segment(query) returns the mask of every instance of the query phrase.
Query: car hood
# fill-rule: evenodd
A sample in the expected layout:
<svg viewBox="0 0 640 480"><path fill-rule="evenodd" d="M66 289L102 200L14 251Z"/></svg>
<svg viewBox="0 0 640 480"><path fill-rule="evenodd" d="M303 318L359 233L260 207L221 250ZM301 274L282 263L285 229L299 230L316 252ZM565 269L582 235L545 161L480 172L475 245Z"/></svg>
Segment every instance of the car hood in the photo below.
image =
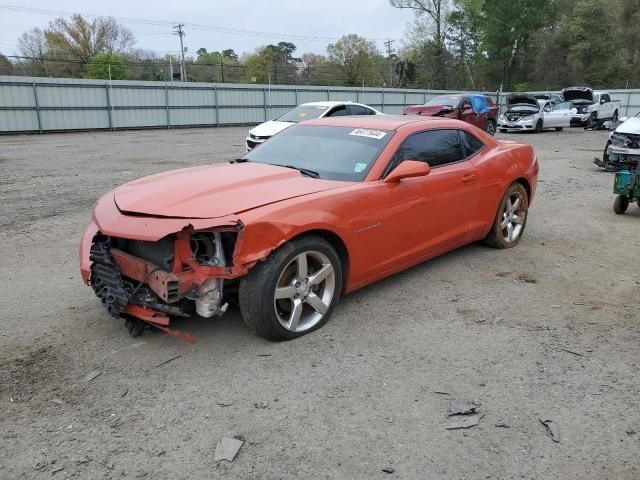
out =
<svg viewBox="0 0 640 480"><path fill-rule="evenodd" d="M261 124L253 128L249 133L254 135L260 137L272 136L295 124L291 122L282 122L273 120Z"/></svg>
<svg viewBox="0 0 640 480"><path fill-rule="evenodd" d="M256 163L227 163L165 172L140 179L121 186L114 191L114 200L119 210L125 214L142 215L177 218L217 218L238 213L276 202L345 186L350 183L304 177L296 170L272 165Z"/></svg>
<svg viewBox="0 0 640 480"><path fill-rule="evenodd" d="M413 105L405 107L403 114L408 115L414 115L435 116L442 112L445 107L448 109L452 110L452 107L443 105Z"/></svg>
<svg viewBox="0 0 640 480"><path fill-rule="evenodd" d="M625 134L636 134L634 135L640 134L640 118L636 117L631 117L624 122L616 128L615 132Z"/></svg>
<svg viewBox="0 0 640 480"><path fill-rule="evenodd" d="M577 102L580 103L593 103L594 100L593 91L592 89L585 87L577 87L573 88L568 88L563 90L563 97L565 101Z"/></svg>
<svg viewBox="0 0 640 480"><path fill-rule="evenodd" d="M507 96L506 103L508 108L517 105L523 105L530 106L536 109L539 109L539 105L538 100L535 96L529 94L523 93L515 93Z"/></svg>

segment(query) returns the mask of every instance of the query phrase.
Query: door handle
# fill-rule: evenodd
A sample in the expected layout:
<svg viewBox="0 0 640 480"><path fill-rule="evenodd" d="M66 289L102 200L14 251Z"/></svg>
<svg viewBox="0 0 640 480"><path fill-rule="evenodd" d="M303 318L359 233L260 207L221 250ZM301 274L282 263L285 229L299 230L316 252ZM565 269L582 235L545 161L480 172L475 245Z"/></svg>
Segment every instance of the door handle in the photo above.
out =
<svg viewBox="0 0 640 480"><path fill-rule="evenodd" d="M475 181L476 180L476 176L472 174L465 174L463 177L462 181L465 183L470 183Z"/></svg>

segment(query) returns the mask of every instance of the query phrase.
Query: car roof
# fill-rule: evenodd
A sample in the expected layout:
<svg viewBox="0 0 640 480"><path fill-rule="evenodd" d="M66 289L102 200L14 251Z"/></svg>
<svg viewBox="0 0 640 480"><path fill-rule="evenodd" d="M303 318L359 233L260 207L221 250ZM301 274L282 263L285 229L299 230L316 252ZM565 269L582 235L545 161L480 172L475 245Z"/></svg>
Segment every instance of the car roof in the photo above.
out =
<svg viewBox="0 0 640 480"><path fill-rule="evenodd" d="M333 107L339 105L351 104L355 104L354 102L348 101L319 101L315 102L312 102L304 103L298 106L308 106L325 107L330 108L328 107ZM360 105L362 104L358 104L356 105Z"/></svg>
<svg viewBox="0 0 640 480"><path fill-rule="evenodd" d="M310 120L300 123L301 126L330 126L356 128L365 128L385 130L398 130L403 127L421 122L433 128L465 128L467 123L457 120L438 117L419 116L409 115L388 115L372 116L367 115L363 116L351 116L333 117Z"/></svg>

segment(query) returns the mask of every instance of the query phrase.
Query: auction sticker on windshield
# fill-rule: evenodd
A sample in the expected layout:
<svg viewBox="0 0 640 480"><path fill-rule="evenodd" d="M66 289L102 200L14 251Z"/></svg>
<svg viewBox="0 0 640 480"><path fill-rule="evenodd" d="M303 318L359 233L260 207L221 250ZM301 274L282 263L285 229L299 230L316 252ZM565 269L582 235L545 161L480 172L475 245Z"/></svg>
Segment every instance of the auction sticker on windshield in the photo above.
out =
<svg viewBox="0 0 640 480"><path fill-rule="evenodd" d="M349 135L371 138L379 140L383 138L387 135L387 132L375 130L367 129L354 129Z"/></svg>

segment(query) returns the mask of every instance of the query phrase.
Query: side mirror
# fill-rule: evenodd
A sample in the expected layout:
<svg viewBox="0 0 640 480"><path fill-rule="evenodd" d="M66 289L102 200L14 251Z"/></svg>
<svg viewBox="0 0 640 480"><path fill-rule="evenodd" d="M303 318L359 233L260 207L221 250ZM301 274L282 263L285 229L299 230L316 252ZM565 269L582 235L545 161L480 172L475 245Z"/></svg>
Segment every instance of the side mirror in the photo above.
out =
<svg viewBox="0 0 640 480"><path fill-rule="evenodd" d="M606 103L605 99L601 99L600 102L600 104L602 104Z"/></svg>
<svg viewBox="0 0 640 480"><path fill-rule="evenodd" d="M427 163L411 160L404 160L384 179L384 183L399 183L402 179L426 176L431 172L431 168Z"/></svg>
<svg viewBox="0 0 640 480"><path fill-rule="evenodd" d="M454 108L450 106L447 105L442 107L441 112L446 113L448 113L454 111Z"/></svg>

